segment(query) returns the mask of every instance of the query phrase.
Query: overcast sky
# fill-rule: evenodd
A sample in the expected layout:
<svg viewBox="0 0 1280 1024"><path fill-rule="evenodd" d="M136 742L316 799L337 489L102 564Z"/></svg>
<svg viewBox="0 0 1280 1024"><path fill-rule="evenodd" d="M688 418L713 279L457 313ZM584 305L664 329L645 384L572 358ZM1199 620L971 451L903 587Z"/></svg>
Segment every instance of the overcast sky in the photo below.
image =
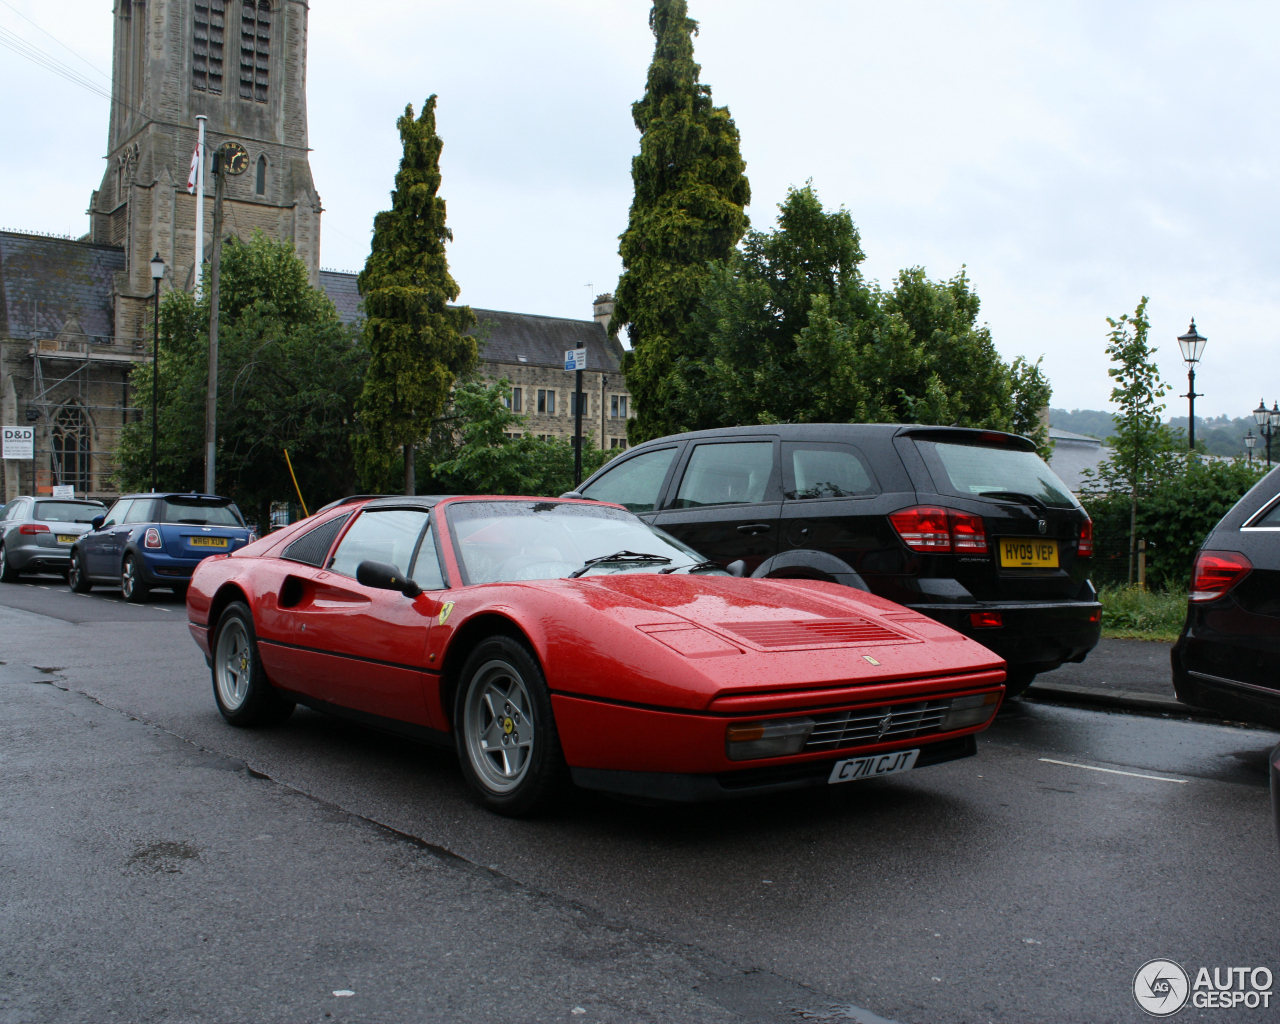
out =
<svg viewBox="0 0 1280 1024"><path fill-rule="evenodd" d="M1279 5L1272 3L867 2L855 0L690 0L702 77L738 123L754 198L748 213L755 227L769 227L788 186L810 179L828 207L848 207L862 233L866 274L887 283L902 266L921 265L939 279L966 265L1002 355L1044 356L1056 406L1108 408L1106 318L1130 310L1148 293L1157 356L1176 396L1187 389L1176 340L1193 314L1209 341L1197 381L1202 415L1239 414L1280 396L1280 287L1276 213ZM631 197L630 160L639 147L629 104L641 95L652 46L645 0L381 0L364 4L311 0L309 94L313 174L324 204L322 265L358 271L366 257L373 214L386 206L400 151L394 122L404 105L438 92L444 195L455 240L449 256L465 302L474 306L586 319L592 293L612 289L620 269L616 248ZM0 226L80 235L88 228L85 207L103 172L107 101L1 49ZM111 0L0 0L0 25L97 77L20 13L104 72L110 70ZM1185 400L1170 397L1170 414L1185 413Z"/></svg>

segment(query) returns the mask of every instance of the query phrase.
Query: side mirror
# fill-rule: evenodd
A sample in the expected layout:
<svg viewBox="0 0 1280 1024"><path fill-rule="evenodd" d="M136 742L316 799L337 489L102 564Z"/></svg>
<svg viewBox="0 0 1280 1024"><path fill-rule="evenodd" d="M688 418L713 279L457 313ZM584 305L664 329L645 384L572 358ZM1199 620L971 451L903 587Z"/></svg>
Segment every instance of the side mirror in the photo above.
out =
<svg viewBox="0 0 1280 1024"><path fill-rule="evenodd" d="M100 514L93 517L90 522L92 530L96 531L101 529L106 519L106 514Z"/></svg>
<svg viewBox="0 0 1280 1024"><path fill-rule="evenodd" d="M422 593L421 587L413 581L408 579L393 565L371 561L363 561L357 566L356 578L359 583L372 588L390 590L399 592L412 599Z"/></svg>
<svg viewBox="0 0 1280 1024"><path fill-rule="evenodd" d="M736 577L741 577L745 575L746 565L743 560L737 560L728 564L725 568L730 574Z"/></svg>
<svg viewBox="0 0 1280 1024"><path fill-rule="evenodd" d="M571 490L561 494L559 497L562 499L580 499L585 500L585 496L577 490Z"/></svg>

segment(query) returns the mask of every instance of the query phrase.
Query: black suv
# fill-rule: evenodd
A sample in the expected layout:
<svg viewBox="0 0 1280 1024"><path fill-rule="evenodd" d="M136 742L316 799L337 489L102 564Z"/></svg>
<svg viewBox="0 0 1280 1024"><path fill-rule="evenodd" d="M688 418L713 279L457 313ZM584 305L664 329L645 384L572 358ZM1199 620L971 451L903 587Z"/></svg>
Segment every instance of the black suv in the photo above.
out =
<svg viewBox="0 0 1280 1024"><path fill-rule="evenodd" d="M731 428L674 435L650 441L611 461L571 494L622 505L724 567L740 559L754 577L823 579L858 587L922 612L985 645L1009 662L1008 694L1023 692L1037 674L1084 658L1100 639L1101 608L1086 570L1092 551L1092 524L1079 503L1024 437L991 431L909 425L801 424Z"/></svg>
<svg viewBox="0 0 1280 1024"><path fill-rule="evenodd" d="M1263 478L1226 514L1205 540L1194 566L1185 625L1171 655L1175 691L1182 702L1238 718L1280 727L1280 564L1280 467Z"/></svg>

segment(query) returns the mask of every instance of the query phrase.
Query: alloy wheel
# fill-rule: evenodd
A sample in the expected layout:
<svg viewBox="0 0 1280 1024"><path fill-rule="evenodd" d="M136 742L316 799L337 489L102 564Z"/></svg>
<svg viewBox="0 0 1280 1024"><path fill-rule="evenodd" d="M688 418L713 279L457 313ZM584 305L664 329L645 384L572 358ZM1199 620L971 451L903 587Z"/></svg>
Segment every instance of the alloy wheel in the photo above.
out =
<svg viewBox="0 0 1280 1024"><path fill-rule="evenodd" d="M526 685L515 667L505 660L492 660L480 666L471 678L464 708L463 731L469 758L484 787L497 794L509 792L521 782L529 770L536 740L536 728L532 713L532 702Z"/></svg>
<svg viewBox="0 0 1280 1024"><path fill-rule="evenodd" d="M230 618L220 633L216 649L214 670L219 699L227 711L234 712L244 704L250 687L252 668L252 657L249 638L244 625L238 618Z"/></svg>

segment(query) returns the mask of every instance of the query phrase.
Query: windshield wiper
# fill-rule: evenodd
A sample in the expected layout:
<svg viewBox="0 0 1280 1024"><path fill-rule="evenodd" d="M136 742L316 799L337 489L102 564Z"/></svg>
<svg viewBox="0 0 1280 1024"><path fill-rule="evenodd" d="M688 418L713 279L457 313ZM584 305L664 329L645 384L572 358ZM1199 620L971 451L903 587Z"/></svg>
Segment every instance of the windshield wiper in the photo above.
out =
<svg viewBox="0 0 1280 1024"><path fill-rule="evenodd" d="M582 567L569 574L566 578L577 578L597 565L609 563L625 563L629 562L642 563L654 562L661 563L669 563L672 559L665 556L634 552L627 550L622 550L611 554L586 560Z"/></svg>
<svg viewBox="0 0 1280 1024"><path fill-rule="evenodd" d="M717 569L723 569L716 561L705 560L686 566L682 565L661 569L658 574L670 574L685 568L690 574L696 570L716 568Z"/></svg>
<svg viewBox="0 0 1280 1024"><path fill-rule="evenodd" d="M995 490L979 492L978 496L1010 499L1019 503L1042 508L1048 507L1043 501L1027 493L1013 491Z"/></svg>

